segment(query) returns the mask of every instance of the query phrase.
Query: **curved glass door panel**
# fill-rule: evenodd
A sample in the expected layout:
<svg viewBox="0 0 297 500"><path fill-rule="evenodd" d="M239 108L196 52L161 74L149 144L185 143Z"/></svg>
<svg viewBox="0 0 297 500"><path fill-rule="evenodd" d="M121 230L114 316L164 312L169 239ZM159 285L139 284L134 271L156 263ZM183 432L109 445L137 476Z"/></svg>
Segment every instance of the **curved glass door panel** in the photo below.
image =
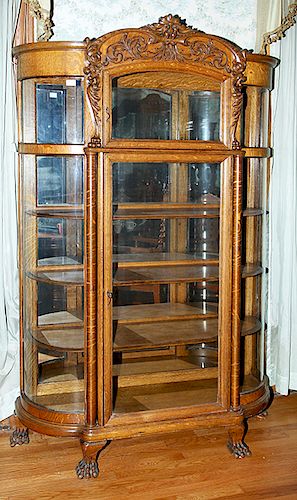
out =
<svg viewBox="0 0 297 500"><path fill-rule="evenodd" d="M112 163L111 179L113 195L112 203L113 287L113 368L114 412L118 413L217 402L218 380L218 326L219 270L220 194L220 163Z"/></svg>
<svg viewBox="0 0 297 500"><path fill-rule="evenodd" d="M119 78L114 78L112 82L112 128L111 137L115 139L128 139L191 140L218 141L220 136L220 86L217 82L188 75L183 75L167 73L152 73L149 77L145 74L134 75L134 79L129 75Z"/></svg>

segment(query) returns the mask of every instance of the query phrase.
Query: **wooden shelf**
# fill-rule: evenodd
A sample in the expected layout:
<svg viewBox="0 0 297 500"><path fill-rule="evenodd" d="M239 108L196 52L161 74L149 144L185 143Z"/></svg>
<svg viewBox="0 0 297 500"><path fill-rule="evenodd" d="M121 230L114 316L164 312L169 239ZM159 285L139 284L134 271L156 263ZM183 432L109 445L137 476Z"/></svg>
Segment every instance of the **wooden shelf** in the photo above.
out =
<svg viewBox="0 0 297 500"><path fill-rule="evenodd" d="M144 219L190 218L218 218L220 215L220 209L219 204L208 204L202 205L190 203L166 203L162 204L156 203L157 204L150 203L136 204L130 203L132 204L120 204L112 208L114 209L113 216L113 220Z"/></svg>
<svg viewBox="0 0 297 500"><path fill-rule="evenodd" d="M260 320L257 318L250 316L246 316L244 320L241 323L241 335L244 336L250 335L256 333L261 330L262 325Z"/></svg>
<svg viewBox="0 0 297 500"><path fill-rule="evenodd" d="M203 380L211 378L216 378L218 375L218 367L200 368L198 360L177 357L172 359L150 360L118 364L113 365L113 376L117 378L117 387L132 387L144 385L152 385L156 384L198 380Z"/></svg>
<svg viewBox="0 0 297 500"><path fill-rule="evenodd" d="M71 324L71 326L79 326L83 324L83 320L82 319L67 311L59 311L57 312L45 314L38 316L38 326L44 329L51 329L59 327L59 329L69 328Z"/></svg>
<svg viewBox="0 0 297 500"><path fill-rule="evenodd" d="M185 261L182 266L181 264L163 266L157 267L152 261L150 266L138 266L134 262L132 266L127 263L123 266L120 266L115 272L113 283L116 287L151 283L162 284L187 282L210 281L215 281L219 279L219 265L213 265L210 261L206 261L196 265L188 265ZM263 272L263 267L252 264L246 264L242 269L242 278L257 276Z"/></svg>
<svg viewBox="0 0 297 500"><path fill-rule="evenodd" d="M84 349L84 337L82 328L67 328L63 329L53 329L49 330L45 329L39 329L33 330L32 335L33 339L41 350L43 349L47 351L49 350L53 350L57 352L82 352Z"/></svg>
<svg viewBox="0 0 297 500"><path fill-rule="evenodd" d="M129 305L130 306L117 306L113 307L113 320L118 322L118 324L126 324L151 323L163 321L192 320L200 318L217 317L218 304L205 304L205 306L197 305L190 305L179 303L161 303L159 304Z"/></svg>
<svg viewBox="0 0 297 500"><path fill-rule="evenodd" d="M119 324L115 329L114 340L114 351L125 352L125 351L141 349L152 349L158 347L168 347L172 346L197 344L217 341L218 335L218 322L217 318L211 318L207 319L185 320L176 321L174 324L170 321L157 322L152 325L148 323L138 323L126 325ZM255 333L261 329L261 323L257 318L251 317L247 317L242 321L241 334L244 336Z"/></svg>
<svg viewBox="0 0 297 500"><path fill-rule="evenodd" d="M84 217L83 206L81 205L76 206L70 205L66 206L49 206L39 207L33 210L26 210L25 214L31 215L36 217L57 218L66 218L83 219Z"/></svg>
<svg viewBox="0 0 297 500"><path fill-rule="evenodd" d="M204 281L213 281L218 280L219 274L219 270L218 266L205 265L203 266L180 266L176 265L171 267L167 266L165 268L161 267L149 267L151 266L134 267L133 270L124 268L120 268L116 270L113 283L116 287L134 285L145 283L154 283L161 284Z"/></svg>
<svg viewBox="0 0 297 500"><path fill-rule="evenodd" d="M207 262L209 264L218 264L219 260L219 255L214 253L205 253L205 252L189 254L190 253L161 252L152 252L140 253L141 249L139 247L139 253L127 254L114 254L113 258L113 262L118 265L119 268L128 268L140 266L143 263L146 267L151 266L169 266L175 264L181 265L198 264L203 264Z"/></svg>
<svg viewBox="0 0 297 500"><path fill-rule="evenodd" d="M258 216L263 215L263 210L259 208L246 208L243 212L243 216L245 217Z"/></svg>
<svg viewBox="0 0 297 500"><path fill-rule="evenodd" d="M138 264L142 260L130 261L124 261L115 272L113 283L116 287L152 283L161 284L187 282L210 281L215 281L219 279L219 266L215 265L215 261L201 261L197 260L197 265L189 264L189 261L183 260L181 264L177 261L178 265L173 265L173 261L168 260L165 266L161 264L166 260L163 253L164 261L156 259L156 254L150 254L157 260L150 260L148 265L142 266ZM53 270L30 272L26 273L28 277L37 281L49 284L65 286L84 286L84 274L81 265L80 268L65 270ZM252 264L248 264L243 267L242 278L257 276L263 272L263 267ZM139 253L139 260L144 256ZM187 254L182 254L183 258Z"/></svg>
<svg viewBox="0 0 297 500"><path fill-rule="evenodd" d="M218 335L218 322L216 312L210 310L203 316L198 308L181 304L154 304L150 305L114 307L114 319L119 323L115 326L114 341L114 351L123 352L140 349L150 349L183 345L190 345L217 341ZM39 328L31 332L34 339L43 349L64 352L72 351L81 352L84 348L83 321L67 312L61 312L39 316ZM253 334L261 330L261 323L257 318L249 316L242 321L241 335L244 336ZM191 309L198 312L192 313ZM46 327L52 325L51 329Z"/></svg>
<svg viewBox="0 0 297 500"><path fill-rule="evenodd" d="M259 275L263 273L263 268L260 266L256 264L247 264L243 267L242 274L242 278L253 277Z"/></svg>
<svg viewBox="0 0 297 500"><path fill-rule="evenodd" d="M84 286L83 276L83 272L82 268L77 270L54 271L40 272L42 271L31 272L25 273L28 277L35 280L39 282L64 286Z"/></svg>
<svg viewBox="0 0 297 500"><path fill-rule="evenodd" d="M38 261L38 266L43 267L49 267L64 266L69 266L77 268L77 269L82 268L83 264L82 264L78 261L70 257L66 256L60 256L58 257L51 257L40 259Z"/></svg>

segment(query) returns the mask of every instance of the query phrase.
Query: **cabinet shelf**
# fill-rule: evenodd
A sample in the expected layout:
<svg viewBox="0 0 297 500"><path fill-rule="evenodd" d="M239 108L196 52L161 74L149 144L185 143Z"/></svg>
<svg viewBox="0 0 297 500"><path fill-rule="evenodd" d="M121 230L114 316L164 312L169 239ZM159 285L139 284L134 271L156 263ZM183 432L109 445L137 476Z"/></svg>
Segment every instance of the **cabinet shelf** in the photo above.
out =
<svg viewBox="0 0 297 500"><path fill-rule="evenodd" d="M73 258L66 256L58 256L56 257L51 257L40 259L38 259L38 266L43 268L46 267L50 267L48 268L59 266L60 268L63 267L63 269L67 268L67 270L71 270L69 269L70 265L71 267L72 272L74 270L83 269L83 264Z"/></svg>
<svg viewBox="0 0 297 500"><path fill-rule="evenodd" d="M260 265L247 263L242 270L242 278L254 277L259 275L263 273L263 269Z"/></svg>
<svg viewBox="0 0 297 500"><path fill-rule="evenodd" d="M179 303L162 303L158 304L150 304L121 306L115 306L113 309L113 320L120 324L125 324L150 323L164 321L174 321L186 319L187 320L212 317L217 317L217 311L218 305L216 304L194 305L196 304L190 305Z"/></svg>
<svg viewBox="0 0 297 500"><path fill-rule="evenodd" d="M136 267L132 270L124 268L117 269L115 273L113 284L118 287L138 284L149 283L163 284L187 282L208 281L218 280L219 276L219 270L218 266L207 265L201 266L182 266L176 265L171 267L168 266L164 268L162 267Z"/></svg>
<svg viewBox="0 0 297 500"><path fill-rule="evenodd" d="M156 219L179 218L218 218L220 214L220 208L218 204L208 204L178 203L143 203L141 204L135 203L114 205L113 220L144 219Z"/></svg>
<svg viewBox="0 0 297 500"><path fill-rule="evenodd" d="M130 350L145 349L152 349L156 347L166 347L195 344L211 342L216 342L218 338L218 322L217 318L210 318L206 319L186 320L176 321L174 324L170 321L157 322L152 325L148 323L121 325L117 326L114 337L114 351L125 352ZM257 332L261 329L261 322L256 318L249 316L244 319L241 324L241 336L250 335Z"/></svg>
<svg viewBox="0 0 297 500"><path fill-rule="evenodd" d="M198 360L190 360L176 357L172 359L135 362L117 364L113 366L113 376L117 378L117 387L132 387L146 385L151 385L171 382L178 382L216 378L218 374L218 367L212 367L200 368Z"/></svg>
<svg viewBox="0 0 297 500"><path fill-rule="evenodd" d="M151 252L141 253L141 249L139 249L139 253L127 254L115 254L113 257L113 262L118 265L118 268L128 268L141 266L142 262L146 267L153 266L169 266L175 264L181 265L198 264L203 264L207 262L209 264L218 264L219 260L219 257L217 253L192 253L194 254L187 253L165 252Z"/></svg>
<svg viewBox="0 0 297 500"><path fill-rule="evenodd" d="M128 320L120 320L116 329L114 337L114 352L127 352L137 350L171 347L182 345L190 345L211 342L216 342L218 338L218 322L217 317L212 317L205 315L206 320L201 318L193 319L190 313L186 318L184 314L183 319L171 317L165 321L159 316L159 322L152 323L145 318L140 323L140 314L133 323ZM43 328L36 329L32 332L32 336L39 345L49 351L73 352L82 352L84 347L84 341L83 328L74 328L69 325L62 329L60 325L51 329ZM257 333L261 328L261 323L256 317L248 316L241 323L241 335L245 336ZM129 306L135 308L139 307L141 312L140 306Z"/></svg>
<svg viewBox="0 0 297 500"><path fill-rule="evenodd" d="M187 282L210 281L215 281L219 279L219 265L213 265L210 261L206 261L201 265L180 265L179 262L174 266L165 266L160 267L154 266L128 266L133 268L123 267L119 267L115 272L113 284L117 287L151 283L162 284ZM244 278L256 276L262 273L263 271L262 267L254 264L246 264L242 270L242 277Z"/></svg>
<svg viewBox="0 0 297 500"><path fill-rule="evenodd" d="M251 217L263 215L263 210L259 208L246 208L243 212L243 216L246 217Z"/></svg>
<svg viewBox="0 0 297 500"><path fill-rule="evenodd" d="M72 205L70 206L66 206L60 207L62 206L53 207L55 206L47 207L39 207L34 210L26 210L26 215L31 215L35 217L58 218L69 218L82 219L84 218L84 214L82 206L78 208Z"/></svg>
<svg viewBox="0 0 297 500"><path fill-rule="evenodd" d="M181 262L177 261L175 266L169 260L165 266L162 265L163 261L151 260L148 265L140 266L138 261L130 263L126 262L116 270L113 284L118 287L138 284L149 283L163 284L185 282L212 281L219 279L219 265L214 265L215 261L206 260L198 265L189 265L187 261ZM49 270L45 272L39 271L26 273L28 277L37 281L49 284L55 284L63 286L84 286L84 275L82 265L79 268L67 270ZM254 264L247 264L243 269L242 276L243 278L255 276L263 272L262 267ZM156 254L152 254L155 258Z"/></svg>
<svg viewBox="0 0 297 500"><path fill-rule="evenodd" d="M56 328L63 329L68 328L74 326L74 327L83 325L83 320L68 311L59 311L57 312L44 314L38 316L38 325L42 327L42 329L58 329Z"/></svg>
<svg viewBox="0 0 297 500"><path fill-rule="evenodd" d="M83 328L68 328L66 329L53 329L49 330L45 329L39 329L33 330L32 335L34 340L41 350L54 350L57 352L83 352L84 348Z"/></svg>
<svg viewBox="0 0 297 500"><path fill-rule="evenodd" d="M78 269L76 270L54 271L48 271L44 272L40 271L32 272L28 272L27 275L30 278L39 282L50 284L54 284L64 286L84 286L83 277L83 269Z"/></svg>

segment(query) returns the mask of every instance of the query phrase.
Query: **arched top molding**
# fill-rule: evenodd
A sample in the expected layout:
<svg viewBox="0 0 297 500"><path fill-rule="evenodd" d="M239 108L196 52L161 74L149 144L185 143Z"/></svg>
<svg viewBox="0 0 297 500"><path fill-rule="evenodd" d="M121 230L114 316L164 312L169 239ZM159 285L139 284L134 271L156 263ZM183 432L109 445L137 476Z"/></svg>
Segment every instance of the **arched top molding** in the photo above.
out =
<svg viewBox="0 0 297 500"><path fill-rule="evenodd" d="M94 117L96 131L93 143L99 145L101 136L102 88L103 71L107 71L114 75L129 72L139 71L140 65L153 71L159 69L180 71L199 72L202 68L205 73L223 82L227 79L231 80L232 93L230 135L230 141L233 149L239 149L239 144L235 136L242 103L242 85L245 79L244 74L246 63L246 52L241 50L236 44L214 35L210 35L189 26L179 16L170 14L160 18L158 22L137 29L135 28L119 30L107 34L95 39L86 39L86 65L84 71L87 77L87 91Z"/></svg>

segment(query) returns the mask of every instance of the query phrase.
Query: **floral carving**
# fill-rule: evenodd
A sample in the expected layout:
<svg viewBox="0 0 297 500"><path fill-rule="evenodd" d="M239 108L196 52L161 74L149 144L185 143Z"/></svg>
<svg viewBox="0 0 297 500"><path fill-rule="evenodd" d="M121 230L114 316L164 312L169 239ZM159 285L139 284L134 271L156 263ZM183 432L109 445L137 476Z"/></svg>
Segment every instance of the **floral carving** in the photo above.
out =
<svg viewBox="0 0 297 500"><path fill-rule="evenodd" d="M155 33L161 37L164 37L168 39L175 39L188 33L199 32L199 31L187 25L185 20L183 20L177 15L173 16L170 14L160 18L158 23L154 23L150 25L143 27L155 32Z"/></svg>
<svg viewBox="0 0 297 500"><path fill-rule="evenodd" d="M88 94L94 115L96 128L95 138L98 145L98 139L101 135L101 114L102 70L109 65L113 65L138 60L149 61L172 61L198 63L222 71L226 78L232 78L233 89L232 94L232 120L230 130L232 138L232 147L237 150L240 146L236 138L236 130L241 110L242 100L241 88L244 80L245 60L245 54L232 44L216 37L209 37L202 32L186 25L185 21L176 16L170 14L159 19L158 23L145 26L137 30L133 29L125 31L115 32L95 40L86 39L87 47L87 64L86 69ZM105 43L110 37L110 44ZM225 45L227 50L222 50Z"/></svg>

